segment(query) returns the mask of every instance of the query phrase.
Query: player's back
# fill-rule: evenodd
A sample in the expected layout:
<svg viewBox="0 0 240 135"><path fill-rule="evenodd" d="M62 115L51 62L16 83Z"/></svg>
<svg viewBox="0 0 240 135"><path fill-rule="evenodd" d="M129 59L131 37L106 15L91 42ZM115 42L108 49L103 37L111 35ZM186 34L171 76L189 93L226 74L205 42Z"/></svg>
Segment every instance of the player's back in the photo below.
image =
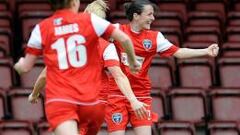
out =
<svg viewBox="0 0 240 135"><path fill-rule="evenodd" d="M44 60L47 67L47 87L46 85L47 93L47 98L48 102L59 100L74 102L95 102L98 95L98 91L101 84L101 77L100 79L101 68L100 59L98 54L96 54L98 51L96 43L100 34L104 33L103 29L96 26L97 19L91 15L83 13L79 14L74 13L68 10L59 10L54 15L43 21L35 29L36 36L40 36L40 40L42 47L44 56ZM106 23L106 30L108 25Z"/></svg>

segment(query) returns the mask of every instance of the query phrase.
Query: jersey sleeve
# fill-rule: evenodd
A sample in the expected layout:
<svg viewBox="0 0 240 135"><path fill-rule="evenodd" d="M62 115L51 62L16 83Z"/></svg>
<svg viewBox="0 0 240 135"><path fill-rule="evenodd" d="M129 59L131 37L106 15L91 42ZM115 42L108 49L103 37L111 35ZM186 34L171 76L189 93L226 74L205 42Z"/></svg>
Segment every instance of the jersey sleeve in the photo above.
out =
<svg viewBox="0 0 240 135"><path fill-rule="evenodd" d="M103 53L104 67L118 66L120 65L119 62L119 58L117 54L116 47L115 49L114 43L113 45L112 43L108 45L105 49Z"/></svg>
<svg viewBox="0 0 240 135"><path fill-rule="evenodd" d="M27 44L26 53L29 53L35 55L41 55L42 53L42 40L41 36L40 27L39 25L36 25L33 30L31 34L30 38Z"/></svg>
<svg viewBox="0 0 240 135"><path fill-rule="evenodd" d="M161 32L158 32L157 37L157 52L160 56L164 57L168 57L173 55L179 48L178 47L174 45L165 38Z"/></svg>
<svg viewBox="0 0 240 135"><path fill-rule="evenodd" d="M93 26L96 33L99 37L103 37L104 39L108 40L112 33L115 28L111 23L93 14L91 14L91 21Z"/></svg>

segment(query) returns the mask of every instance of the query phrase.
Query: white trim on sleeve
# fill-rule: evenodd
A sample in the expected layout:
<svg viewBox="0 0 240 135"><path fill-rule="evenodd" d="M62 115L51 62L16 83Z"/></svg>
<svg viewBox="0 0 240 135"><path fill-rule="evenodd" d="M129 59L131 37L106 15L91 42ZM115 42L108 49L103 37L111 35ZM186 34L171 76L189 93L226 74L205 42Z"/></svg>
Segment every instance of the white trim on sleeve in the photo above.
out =
<svg viewBox="0 0 240 135"><path fill-rule="evenodd" d="M162 52L168 50L173 44L168 41L163 35L161 32L158 32L157 39L157 52Z"/></svg>
<svg viewBox="0 0 240 135"><path fill-rule="evenodd" d="M91 21L93 26L96 33L99 37L105 32L108 27L110 23L110 22L107 21L99 17L94 14L91 14Z"/></svg>
<svg viewBox="0 0 240 135"><path fill-rule="evenodd" d="M119 57L118 57L116 49L114 43L113 45L112 43L108 45L105 49L103 53L103 59L106 60L115 60L119 61Z"/></svg>
<svg viewBox="0 0 240 135"><path fill-rule="evenodd" d="M42 49L42 39L40 30L40 26L37 24L34 28L32 32L29 40L27 46L32 48L41 49Z"/></svg>

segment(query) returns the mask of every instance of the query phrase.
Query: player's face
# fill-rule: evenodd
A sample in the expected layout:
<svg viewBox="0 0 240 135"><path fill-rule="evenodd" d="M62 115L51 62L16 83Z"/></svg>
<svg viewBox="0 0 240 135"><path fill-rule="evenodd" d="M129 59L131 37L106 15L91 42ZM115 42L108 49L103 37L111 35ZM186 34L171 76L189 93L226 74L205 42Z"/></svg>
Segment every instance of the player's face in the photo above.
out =
<svg viewBox="0 0 240 135"><path fill-rule="evenodd" d="M151 24L155 19L154 14L154 10L152 6L150 5L145 5L142 13L140 14L137 22L140 28L143 29L150 29Z"/></svg>

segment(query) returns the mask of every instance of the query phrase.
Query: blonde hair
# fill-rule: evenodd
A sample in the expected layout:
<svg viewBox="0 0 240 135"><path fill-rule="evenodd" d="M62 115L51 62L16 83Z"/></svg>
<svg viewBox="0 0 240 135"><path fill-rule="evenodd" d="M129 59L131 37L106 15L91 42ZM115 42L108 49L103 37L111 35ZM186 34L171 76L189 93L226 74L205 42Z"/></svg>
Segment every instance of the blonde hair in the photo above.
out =
<svg viewBox="0 0 240 135"><path fill-rule="evenodd" d="M84 11L85 12L96 14L98 16L102 18L106 18L106 11L108 8L107 4L105 0L95 0L95 1L89 4L88 5Z"/></svg>

